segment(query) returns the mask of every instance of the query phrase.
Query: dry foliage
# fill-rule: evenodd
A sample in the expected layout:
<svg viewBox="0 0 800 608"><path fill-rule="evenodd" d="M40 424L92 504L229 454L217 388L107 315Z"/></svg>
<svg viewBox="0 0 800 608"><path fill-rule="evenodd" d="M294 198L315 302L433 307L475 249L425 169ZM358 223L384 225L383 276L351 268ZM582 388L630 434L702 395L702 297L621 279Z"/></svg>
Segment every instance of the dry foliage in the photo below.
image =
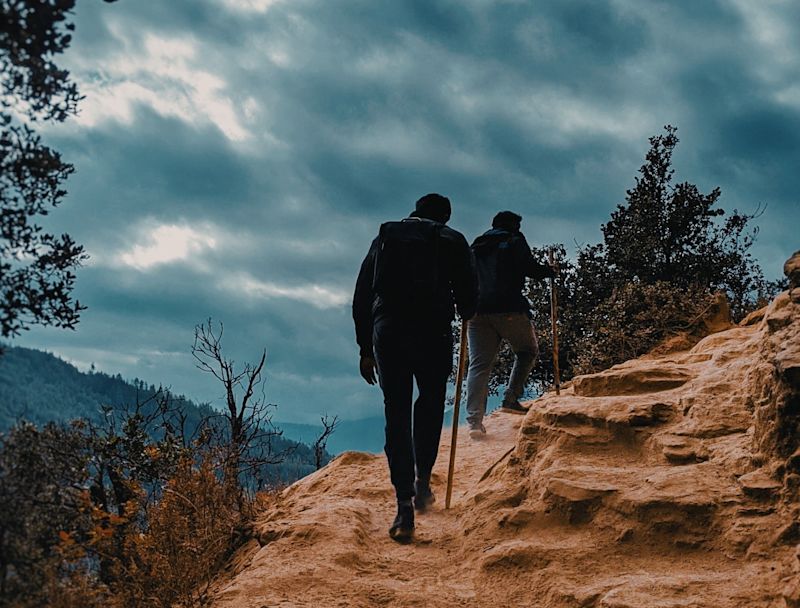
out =
<svg viewBox="0 0 800 608"><path fill-rule="evenodd" d="M629 283L618 289L594 311L591 319L592 323L583 339L574 366L575 373L590 373L605 369L619 362L637 357L648 352L668 337L699 330L705 314L713 305L715 298L706 288L700 286L684 288L665 282L657 282L653 284Z"/></svg>
<svg viewBox="0 0 800 608"><path fill-rule="evenodd" d="M202 606L207 602L210 582L236 547L243 519L247 516L239 510L239 493L230 491L209 459L205 458L198 466L189 461L182 463L175 475L166 485L161 499L143 509L146 528L134 526L125 530L123 555L114 558L118 572L117 581L112 585L113 605L126 608L140 606Z"/></svg>
<svg viewBox="0 0 800 608"><path fill-rule="evenodd" d="M46 588L45 605L69 608L101 606L112 608L166 607L179 606L188 608L208 605L210 584L241 541L244 524L252 515L254 499L247 499L245 512L240 509L241 495L222 480L220 463L206 453L199 462L187 459L180 464L172 478L167 482L159 499L149 502L144 491L131 488L136 497L124 506L123 515L107 512L92 504L88 498L84 509L93 525L83 538L62 530L59 534L58 569L50 574Z"/></svg>

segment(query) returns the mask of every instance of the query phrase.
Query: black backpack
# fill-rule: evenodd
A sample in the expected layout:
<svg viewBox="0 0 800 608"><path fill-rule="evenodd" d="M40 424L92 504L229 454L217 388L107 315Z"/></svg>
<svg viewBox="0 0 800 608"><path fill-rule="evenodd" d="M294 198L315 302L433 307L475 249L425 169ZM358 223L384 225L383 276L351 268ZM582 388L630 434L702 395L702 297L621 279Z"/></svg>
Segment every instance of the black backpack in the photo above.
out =
<svg viewBox="0 0 800 608"><path fill-rule="evenodd" d="M440 279L440 236L443 225L433 221L411 218L403 221L387 222L381 226L378 238L378 246L373 283L374 292L389 306L404 309L411 313L423 314L436 308L441 290Z"/></svg>
<svg viewBox="0 0 800 608"><path fill-rule="evenodd" d="M515 266L513 247L514 234L509 234L508 236L488 239L484 238L472 246L480 288L480 298L484 305L492 306L495 301L503 301L515 295L518 291L515 280L518 270Z"/></svg>

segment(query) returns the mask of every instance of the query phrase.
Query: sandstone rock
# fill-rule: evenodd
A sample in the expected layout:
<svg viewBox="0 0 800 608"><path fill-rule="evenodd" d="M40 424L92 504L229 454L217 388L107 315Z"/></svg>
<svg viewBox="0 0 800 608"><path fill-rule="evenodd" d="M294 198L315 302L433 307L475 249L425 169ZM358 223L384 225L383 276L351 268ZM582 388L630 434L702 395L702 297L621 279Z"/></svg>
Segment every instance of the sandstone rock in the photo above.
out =
<svg viewBox="0 0 800 608"><path fill-rule="evenodd" d="M705 333L714 333L726 330L731 327L731 313L729 304L727 298L723 292L716 292L714 301L702 320L705 329Z"/></svg>
<svg viewBox="0 0 800 608"><path fill-rule="evenodd" d="M775 535L773 541L774 544L796 544L800 539L800 522L796 521L793 521L779 528L779 529Z"/></svg>
<svg viewBox="0 0 800 608"><path fill-rule="evenodd" d="M760 322L764 319L766 312L767 308L763 307L752 312L745 316L739 324L741 326L749 326L754 325Z"/></svg>
<svg viewBox="0 0 800 608"><path fill-rule="evenodd" d="M684 436L668 435L663 435L658 438L658 442L662 448L662 453L667 460L672 464L681 465L700 462L708 460L709 454L702 442L696 439Z"/></svg>
<svg viewBox="0 0 800 608"><path fill-rule="evenodd" d="M769 476L764 470L760 469L743 475L738 478L738 482L746 495L756 498L768 498L772 497L778 493L782 487L782 484Z"/></svg>
<svg viewBox="0 0 800 608"><path fill-rule="evenodd" d="M784 264L784 273L790 281L790 287L800 287L800 251L796 251Z"/></svg>
<svg viewBox="0 0 800 608"><path fill-rule="evenodd" d="M788 471L793 471L800 474L800 447L786 460L786 467Z"/></svg>
<svg viewBox="0 0 800 608"><path fill-rule="evenodd" d="M800 344L791 344L777 354L774 361L778 371L784 378L786 382L795 387L800 389Z"/></svg>
<svg viewBox="0 0 800 608"><path fill-rule="evenodd" d="M555 400L533 411L530 419L523 428L524 433L534 432L527 429L535 425L537 420L544 420L549 424L569 429L573 427L585 425L609 429L609 425L619 427L616 431L625 434L623 429L660 424L670 419L675 411L675 405L665 401L649 399L638 399L600 398L588 399L576 398L568 402Z"/></svg>
<svg viewBox="0 0 800 608"><path fill-rule="evenodd" d="M570 502L582 502L594 500L617 490L617 488L611 485L598 482L590 482L555 478L550 480L547 486L547 490L549 493L564 499Z"/></svg>
<svg viewBox="0 0 800 608"><path fill-rule="evenodd" d="M800 608L800 577L796 577L787 583L782 592L782 594L786 608Z"/></svg>
<svg viewBox="0 0 800 608"><path fill-rule="evenodd" d="M506 573L510 570L519 569L538 569L546 567L551 560L546 549L528 542L518 541L509 541L493 548L487 552L481 563L481 568L486 571L501 570Z"/></svg>
<svg viewBox="0 0 800 608"><path fill-rule="evenodd" d="M487 440L472 443L466 433L459 433L453 503L447 512L441 500L418 518L415 546L393 544L385 532L394 515L394 501L383 455L345 455L284 491L276 505L259 517L256 535L262 545L244 571L220 585L216 608L260 608L264 606L406 606L492 608L533 605L542 608L777 608L782 605L800 607L800 564L794 545L800 537L800 396L795 381L800 337L800 308L786 292L743 325L706 336L686 352L655 353L575 381L557 397L550 392L535 401L525 418L493 413L486 418ZM443 500L450 438L445 431L434 475L434 493Z"/></svg>
<svg viewBox="0 0 800 608"><path fill-rule="evenodd" d="M647 366L617 366L596 374L579 376L573 379L574 390L576 395L589 397L623 395L633 395L670 390L681 386L693 378L694 374L686 367L674 365L655 365L651 364Z"/></svg>

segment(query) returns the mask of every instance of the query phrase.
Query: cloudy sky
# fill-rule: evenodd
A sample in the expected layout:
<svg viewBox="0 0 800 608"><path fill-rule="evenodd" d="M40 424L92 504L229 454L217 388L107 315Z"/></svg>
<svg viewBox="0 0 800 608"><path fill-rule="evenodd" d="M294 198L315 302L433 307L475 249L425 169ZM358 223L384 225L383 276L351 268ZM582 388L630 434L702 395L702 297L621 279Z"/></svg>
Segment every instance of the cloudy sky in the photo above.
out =
<svg viewBox="0 0 800 608"><path fill-rule="evenodd" d="M800 4L793 0L649 2L638 0L397 0L123 0L114 4L83 0L77 4L75 41L64 60L86 95L79 118L45 132L48 140L76 167L65 203L51 216L48 227L69 232L88 249L92 260L80 271L77 295L88 307L77 332L34 329L16 343L50 350L82 366L163 383L198 400L219 402L220 389L193 366L190 350L194 325L209 317L226 322L225 347L237 361L255 358L263 346L268 350L268 399L278 404L277 420L312 422L324 411L347 418L381 415L380 392L359 379L349 304L358 266L380 222L405 216L419 196L433 190L448 195L455 205L451 224L471 238L484 230L496 210L508 208L524 214L523 230L533 243L592 243L600 239L600 226L631 185L653 135L666 124L678 125L681 142L674 156L678 179L692 181L705 191L721 186L721 207L749 212L766 203L756 253L770 278L778 276L783 260L800 245Z"/></svg>

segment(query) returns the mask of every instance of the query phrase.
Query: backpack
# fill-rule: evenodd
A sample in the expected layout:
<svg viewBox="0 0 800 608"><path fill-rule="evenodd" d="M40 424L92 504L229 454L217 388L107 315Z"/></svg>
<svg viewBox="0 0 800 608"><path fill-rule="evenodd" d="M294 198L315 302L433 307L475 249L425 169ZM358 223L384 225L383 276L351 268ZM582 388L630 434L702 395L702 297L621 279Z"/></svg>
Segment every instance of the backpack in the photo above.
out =
<svg viewBox="0 0 800 608"><path fill-rule="evenodd" d="M515 235L512 234L503 238L484 241L479 245L473 245L472 249L475 256L476 264L479 275L484 275L480 284L491 285L504 285L510 283L515 273L512 243Z"/></svg>
<svg viewBox="0 0 800 608"><path fill-rule="evenodd" d="M513 242L515 235L511 234L506 237L496 238L481 238L472 246L480 290L479 298L482 306L492 308L502 308L509 299L514 299L518 294L518 270L514 259Z"/></svg>
<svg viewBox="0 0 800 608"><path fill-rule="evenodd" d="M388 306L405 309L409 312L423 314L436 308L440 291L440 266L439 255L442 224L425 220L412 219L384 223L380 228L373 281L373 290Z"/></svg>

